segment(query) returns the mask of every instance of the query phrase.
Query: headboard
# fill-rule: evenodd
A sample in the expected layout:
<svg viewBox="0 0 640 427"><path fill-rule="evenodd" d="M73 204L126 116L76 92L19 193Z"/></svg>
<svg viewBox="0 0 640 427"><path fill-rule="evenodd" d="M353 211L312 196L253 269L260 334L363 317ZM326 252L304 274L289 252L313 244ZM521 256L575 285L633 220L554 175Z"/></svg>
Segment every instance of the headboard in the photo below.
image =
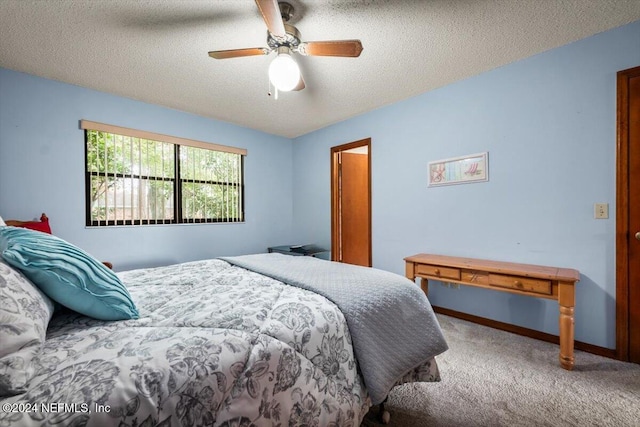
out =
<svg viewBox="0 0 640 427"><path fill-rule="evenodd" d="M41 214L40 221L32 221L10 220L5 220L6 226L13 226L26 228L35 230L47 233L52 235L51 229L49 224L49 220L45 213Z"/></svg>

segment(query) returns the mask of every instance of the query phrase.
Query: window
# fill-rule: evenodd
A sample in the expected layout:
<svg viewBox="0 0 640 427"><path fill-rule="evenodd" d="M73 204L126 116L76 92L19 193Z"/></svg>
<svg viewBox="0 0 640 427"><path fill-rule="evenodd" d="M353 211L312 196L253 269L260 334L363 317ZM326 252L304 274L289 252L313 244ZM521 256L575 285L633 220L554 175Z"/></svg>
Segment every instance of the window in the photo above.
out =
<svg viewBox="0 0 640 427"><path fill-rule="evenodd" d="M246 150L91 122L82 120L81 127L85 130L86 164L86 224L92 226L217 222L244 222L244 203L243 160Z"/></svg>

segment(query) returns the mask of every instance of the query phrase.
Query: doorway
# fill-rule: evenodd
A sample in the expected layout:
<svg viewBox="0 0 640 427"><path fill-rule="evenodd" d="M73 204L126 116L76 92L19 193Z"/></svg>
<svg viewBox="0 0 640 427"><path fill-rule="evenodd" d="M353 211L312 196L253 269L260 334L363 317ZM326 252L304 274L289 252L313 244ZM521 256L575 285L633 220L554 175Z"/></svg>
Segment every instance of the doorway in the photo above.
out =
<svg viewBox="0 0 640 427"><path fill-rule="evenodd" d="M331 260L363 266L372 266L371 219L371 139L368 138L331 148Z"/></svg>
<svg viewBox="0 0 640 427"><path fill-rule="evenodd" d="M616 188L616 340L617 358L640 364L640 67L617 72L617 165Z"/></svg>

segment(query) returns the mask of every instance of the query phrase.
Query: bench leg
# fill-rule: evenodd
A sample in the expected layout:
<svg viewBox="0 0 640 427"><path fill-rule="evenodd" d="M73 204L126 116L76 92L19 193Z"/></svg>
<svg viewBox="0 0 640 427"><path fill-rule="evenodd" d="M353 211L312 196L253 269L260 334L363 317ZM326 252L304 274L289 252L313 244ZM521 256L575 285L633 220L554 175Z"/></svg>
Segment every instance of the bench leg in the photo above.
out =
<svg viewBox="0 0 640 427"><path fill-rule="evenodd" d="M386 397L383 402L379 404L379 415L380 421L384 424L388 424L390 421L390 413L384 409L385 402L389 399Z"/></svg>
<svg viewBox="0 0 640 427"><path fill-rule="evenodd" d="M565 369L572 370L574 366L574 317L575 295L574 283L564 283L560 282L559 285L558 295L559 309L560 311L559 322L560 353L559 358L561 366Z"/></svg>

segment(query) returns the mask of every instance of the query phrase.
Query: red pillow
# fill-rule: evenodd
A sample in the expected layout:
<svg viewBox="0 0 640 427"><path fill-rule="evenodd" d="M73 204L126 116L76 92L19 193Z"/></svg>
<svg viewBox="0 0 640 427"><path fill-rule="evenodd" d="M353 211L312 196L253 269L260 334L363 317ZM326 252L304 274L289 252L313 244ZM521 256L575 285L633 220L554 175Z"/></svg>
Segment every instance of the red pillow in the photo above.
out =
<svg viewBox="0 0 640 427"><path fill-rule="evenodd" d="M15 225L18 227L21 227L42 232L52 234L48 218L45 214L42 214L40 221L35 221L21 222Z"/></svg>

